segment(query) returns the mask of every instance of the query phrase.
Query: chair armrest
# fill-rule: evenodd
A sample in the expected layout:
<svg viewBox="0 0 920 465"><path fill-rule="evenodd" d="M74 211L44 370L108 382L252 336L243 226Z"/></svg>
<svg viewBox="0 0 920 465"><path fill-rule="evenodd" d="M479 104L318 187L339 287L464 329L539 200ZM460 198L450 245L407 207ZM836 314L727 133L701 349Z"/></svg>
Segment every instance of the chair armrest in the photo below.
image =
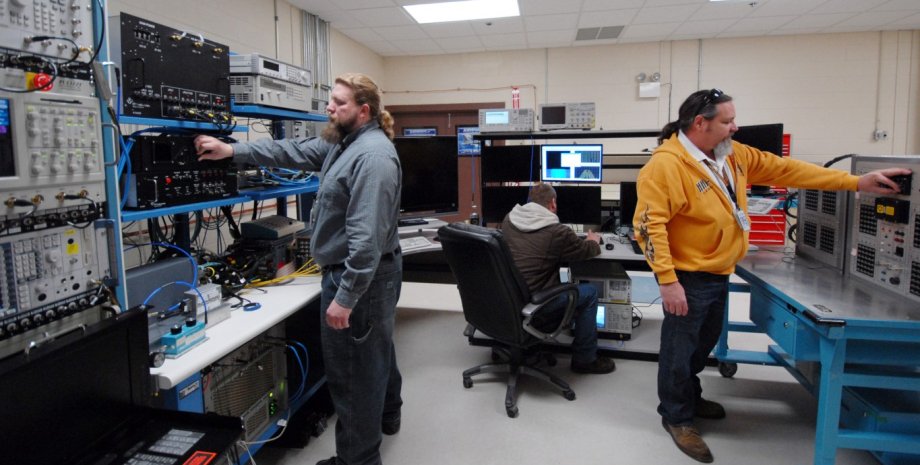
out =
<svg viewBox="0 0 920 465"><path fill-rule="evenodd" d="M565 283L532 295L531 302L522 309L522 313L524 317L523 325L523 329L528 333L544 342L554 342L564 344L569 344L573 341L573 337L567 333L563 334L564 331L568 330L575 310L575 304L578 298L578 286L570 283ZM557 327L552 331L548 333L542 331L531 325L531 321L535 313L539 312L546 304L554 300L555 297L565 294L568 295L568 303L562 319Z"/></svg>

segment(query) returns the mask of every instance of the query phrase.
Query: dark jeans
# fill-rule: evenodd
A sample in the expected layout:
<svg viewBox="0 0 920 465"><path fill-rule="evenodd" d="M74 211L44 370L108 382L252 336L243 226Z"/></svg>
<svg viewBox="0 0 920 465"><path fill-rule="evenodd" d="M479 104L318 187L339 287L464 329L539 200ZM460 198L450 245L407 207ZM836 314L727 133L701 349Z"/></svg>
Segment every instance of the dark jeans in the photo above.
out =
<svg viewBox="0 0 920 465"><path fill-rule="evenodd" d="M588 284L578 284L579 297L576 303L576 309L572 321L574 325L574 339L572 345L572 361L579 363L592 363L597 357L597 323L596 319L598 302L596 288ZM562 320L567 304L567 293L557 297L542 308L534 318L532 323L536 328L550 332Z"/></svg>
<svg viewBox="0 0 920 465"><path fill-rule="evenodd" d="M382 463L379 450L382 439L381 423L384 416L397 414L402 404L401 391L402 379L397 364L393 339L395 310L400 293L402 278L402 257L397 253L381 260L374 279L351 313L349 329L335 330L327 325L325 319L326 312L337 291L345 266L334 266L324 270L322 281L321 308L321 336L327 383L338 419L336 425L336 453L339 459L350 465L377 465Z"/></svg>
<svg viewBox="0 0 920 465"><path fill-rule="evenodd" d="M689 310L687 315L678 317L666 311L661 330L658 377L659 413L670 425L689 425L693 422L695 403L700 399L702 390L698 375L704 368L709 355L715 346L721 333L728 290L728 276L701 272L677 272L678 281L685 290Z"/></svg>

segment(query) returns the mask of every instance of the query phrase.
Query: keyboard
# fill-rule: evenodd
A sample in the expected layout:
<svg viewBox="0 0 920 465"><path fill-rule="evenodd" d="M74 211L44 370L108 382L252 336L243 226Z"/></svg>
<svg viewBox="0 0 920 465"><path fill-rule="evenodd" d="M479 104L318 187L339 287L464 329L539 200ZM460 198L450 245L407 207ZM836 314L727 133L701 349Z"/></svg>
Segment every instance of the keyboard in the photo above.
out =
<svg viewBox="0 0 920 465"><path fill-rule="evenodd" d="M426 247L431 245L431 243L426 237L420 236L409 237L400 239L400 247L403 252L410 251Z"/></svg>

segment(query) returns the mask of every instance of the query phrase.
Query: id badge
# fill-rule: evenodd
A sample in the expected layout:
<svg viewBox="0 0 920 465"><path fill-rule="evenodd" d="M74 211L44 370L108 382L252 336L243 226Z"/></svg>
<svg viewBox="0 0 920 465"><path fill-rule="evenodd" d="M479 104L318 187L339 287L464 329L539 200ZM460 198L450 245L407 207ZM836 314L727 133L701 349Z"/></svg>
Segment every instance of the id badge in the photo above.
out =
<svg viewBox="0 0 920 465"><path fill-rule="evenodd" d="M736 208L735 213L736 219L739 225L743 231L750 231L750 222L746 214L740 208Z"/></svg>

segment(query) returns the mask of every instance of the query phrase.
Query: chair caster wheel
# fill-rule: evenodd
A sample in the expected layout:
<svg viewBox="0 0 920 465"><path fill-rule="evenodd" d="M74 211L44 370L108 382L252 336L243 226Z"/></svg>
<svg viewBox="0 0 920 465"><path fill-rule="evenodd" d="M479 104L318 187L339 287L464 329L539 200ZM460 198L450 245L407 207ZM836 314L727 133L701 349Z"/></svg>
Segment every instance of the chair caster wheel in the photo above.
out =
<svg viewBox="0 0 920 465"><path fill-rule="evenodd" d="M574 391L570 390L566 391L564 391L563 394L564 398L570 401L572 401L576 399L576 395Z"/></svg>
<svg viewBox="0 0 920 465"><path fill-rule="evenodd" d="M548 367L553 367L557 365L557 361L556 357L552 354L546 354L545 357L545 361Z"/></svg>
<svg viewBox="0 0 920 465"><path fill-rule="evenodd" d="M473 382L471 378L469 378L465 377L464 379L463 377L463 384L464 388L468 388L466 389L472 388L473 384Z"/></svg>
<svg viewBox="0 0 920 465"><path fill-rule="evenodd" d="M506 412L509 418L515 418L518 416L519 412L518 408L516 406L512 407L506 407Z"/></svg>
<svg viewBox="0 0 920 465"><path fill-rule="evenodd" d="M727 378L731 378L737 373L738 367L737 363L729 362L720 362L718 367L719 371L722 376Z"/></svg>

